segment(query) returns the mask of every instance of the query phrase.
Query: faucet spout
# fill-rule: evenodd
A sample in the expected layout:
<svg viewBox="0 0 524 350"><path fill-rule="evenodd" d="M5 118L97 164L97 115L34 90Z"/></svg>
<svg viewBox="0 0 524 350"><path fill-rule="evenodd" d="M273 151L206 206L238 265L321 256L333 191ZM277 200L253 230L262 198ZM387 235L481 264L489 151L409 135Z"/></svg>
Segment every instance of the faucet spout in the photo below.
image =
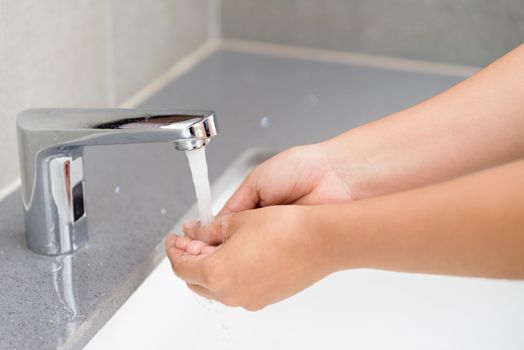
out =
<svg viewBox="0 0 524 350"><path fill-rule="evenodd" d="M207 144L218 132L214 113L210 111L173 111L114 109L33 109L22 112L17 119L17 125L20 165L22 198L24 207L27 245L34 252L46 255L57 255L71 253L87 242L87 218L84 202L83 150L85 146L92 146L122 144L172 142L177 150L185 151L200 148Z"/></svg>

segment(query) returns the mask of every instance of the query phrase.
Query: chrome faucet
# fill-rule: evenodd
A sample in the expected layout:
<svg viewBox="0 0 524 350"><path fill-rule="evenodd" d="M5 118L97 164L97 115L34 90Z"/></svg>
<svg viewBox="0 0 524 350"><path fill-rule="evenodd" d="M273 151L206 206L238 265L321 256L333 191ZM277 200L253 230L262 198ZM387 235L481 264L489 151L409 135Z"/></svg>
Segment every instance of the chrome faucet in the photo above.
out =
<svg viewBox="0 0 524 350"><path fill-rule="evenodd" d="M71 253L87 242L87 216L85 210L84 195L83 150L85 146L143 143L172 142L177 150L184 151L200 148L207 144L211 137L217 136L217 127L213 111L169 111L114 109L34 109L21 112L17 119L17 125L20 165L22 198L25 212L26 238L28 247L34 252L46 255L57 255Z"/></svg>

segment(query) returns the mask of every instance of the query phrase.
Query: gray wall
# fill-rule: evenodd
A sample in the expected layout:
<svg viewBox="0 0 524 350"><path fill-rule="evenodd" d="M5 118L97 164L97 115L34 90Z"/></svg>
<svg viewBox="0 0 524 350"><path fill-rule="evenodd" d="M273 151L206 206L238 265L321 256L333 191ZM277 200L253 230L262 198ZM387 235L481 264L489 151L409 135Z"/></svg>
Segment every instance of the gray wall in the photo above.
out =
<svg viewBox="0 0 524 350"><path fill-rule="evenodd" d="M483 66L524 41L524 0L263 0L222 0L222 32L224 37L312 47L326 49L359 52L464 65Z"/></svg>

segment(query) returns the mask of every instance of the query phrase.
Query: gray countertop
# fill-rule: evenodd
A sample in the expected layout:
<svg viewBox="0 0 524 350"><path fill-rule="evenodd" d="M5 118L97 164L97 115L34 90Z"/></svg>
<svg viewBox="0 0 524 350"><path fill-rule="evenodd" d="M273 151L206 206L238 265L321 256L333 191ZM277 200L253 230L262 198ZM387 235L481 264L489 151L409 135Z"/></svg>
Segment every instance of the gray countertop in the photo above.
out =
<svg viewBox="0 0 524 350"><path fill-rule="evenodd" d="M91 147L85 151L86 209L89 220L89 245L70 256L59 258L42 257L31 252L25 246L22 207L19 190L0 202L0 349L25 349L80 348L96 333L142 282L163 256L162 238L195 201L190 174L185 155L168 144L142 145ZM377 68L218 50L142 104L144 108L210 109L217 111L220 133L207 148L211 182L245 149L257 146L267 147L277 151L293 145L316 142L333 136L343 131L416 103L460 81L463 77Z"/></svg>

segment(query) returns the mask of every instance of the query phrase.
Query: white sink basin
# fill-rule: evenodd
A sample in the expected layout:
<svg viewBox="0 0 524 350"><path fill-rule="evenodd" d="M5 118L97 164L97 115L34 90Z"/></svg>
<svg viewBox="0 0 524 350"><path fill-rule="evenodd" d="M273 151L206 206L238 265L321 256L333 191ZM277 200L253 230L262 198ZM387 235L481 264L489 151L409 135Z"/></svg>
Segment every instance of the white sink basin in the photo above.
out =
<svg viewBox="0 0 524 350"><path fill-rule="evenodd" d="M181 280L174 276L168 260L164 259L132 296L87 345L88 349L332 349L524 349L524 282L451 277L364 270L348 271L332 275L294 297L254 313L210 303L192 293ZM241 156L213 186L215 202L215 212L222 206L250 169L267 157L265 152L252 150ZM194 208L187 215L196 217Z"/></svg>

